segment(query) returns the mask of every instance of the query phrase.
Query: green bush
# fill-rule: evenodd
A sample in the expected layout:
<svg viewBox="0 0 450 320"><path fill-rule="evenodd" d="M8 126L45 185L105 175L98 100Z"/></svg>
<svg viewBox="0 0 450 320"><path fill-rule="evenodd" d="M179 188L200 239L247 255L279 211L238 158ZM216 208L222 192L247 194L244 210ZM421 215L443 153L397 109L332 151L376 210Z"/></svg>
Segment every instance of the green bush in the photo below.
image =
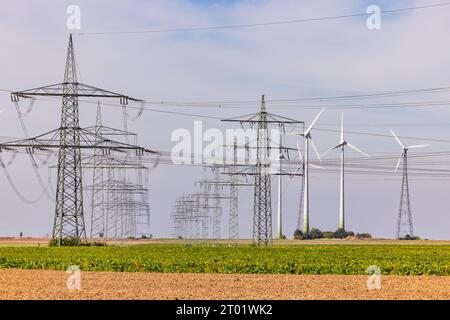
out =
<svg viewBox="0 0 450 320"><path fill-rule="evenodd" d="M60 240L55 238L50 240L49 245L50 246L52 247L57 246L77 246L81 245L81 241L79 238L73 237L67 237Z"/></svg>
<svg viewBox="0 0 450 320"><path fill-rule="evenodd" d="M324 238L325 238L329 239L334 238L334 232L330 231L326 231L322 233L323 237Z"/></svg>
<svg viewBox="0 0 450 320"><path fill-rule="evenodd" d="M106 243L102 242L85 242L78 238L74 237L65 237L67 238L63 238L61 241L58 239L51 239L49 243L50 248L51 247L57 247L62 246L60 247L86 246L106 246Z"/></svg>
<svg viewBox="0 0 450 320"><path fill-rule="evenodd" d="M342 228L338 228L334 233L334 238L343 239L350 236L354 236L355 235L354 232L350 231L346 231L346 230Z"/></svg>
<svg viewBox="0 0 450 320"><path fill-rule="evenodd" d="M406 236L398 239L400 240L420 240L421 238L417 236L411 236L408 234L406 235L404 235Z"/></svg>
<svg viewBox="0 0 450 320"><path fill-rule="evenodd" d="M372 238L371 234L367 233L358 233L355 235L359 238Z"/></svg>
<svg viewBox="0 0 450 320"><path fill-rule="evenodd" d="M304 235L302 231L298 229L297 228L294 232L294 239L299 240L303 239Z"/></svg>
<svg viewBox="0 0 450 320"><path fill-rule="evenodd" d="M347 232L342 228L338 228L334 233L334 238L342 239L346 237L347 237Z"/></svg>
<svg viewBox="0 0 450 320"><path fill-rule="evenodd" d="M325 231L323 232L317 228L312 228L308 234L304 234L301 230L295 230L294 235L294 239L322 239L320 238L332 239L334 238L343 239L350 236L355 236L355 233L351 231L346 231L343 229L338 229L334 232L330 231ZM363 238L371 238L371 235L367 233L358 233L357 236Z"/></svg>
<svg viewBox="0 0 450 320"><path fill-rule="evenodd" d="M323 234L320 230L316 228L312 228L309 233L310 239L318 239L323 238Z"/></svg>

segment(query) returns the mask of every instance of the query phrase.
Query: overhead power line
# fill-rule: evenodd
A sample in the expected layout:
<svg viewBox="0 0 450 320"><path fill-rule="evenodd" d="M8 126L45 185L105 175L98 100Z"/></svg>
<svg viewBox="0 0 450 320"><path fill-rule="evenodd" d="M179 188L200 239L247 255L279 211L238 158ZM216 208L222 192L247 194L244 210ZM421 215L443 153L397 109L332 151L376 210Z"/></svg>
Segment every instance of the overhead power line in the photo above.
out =
<svg viewBox="0 0 450 320"><path fill-rule="evenodd" d="M328 96L322 96L302 98L266 99L266 103L270 103L270 105L306 102L315 102L319 103L339 101L346 101L373 98L398 97L413 95L432 94L450 92L450 86L445 86L441 87L423 88L404 90L375 91L356 94L352 94ZM192 107L224 107L232 105L236 105L240 108L245 105L250 105L254 106L258 104L259 100L244 100L224 100L202 101L181 101L159 100L144 100L145 103L156 105L167 106ZM394 104L383 103L385 104L361 105L343 105L346 107L383 107L392 105ZM424 102L416 102L414 103L431 104L449 104L450 101L429 101ZM404 102L401 104L406 104L409 102ZM311 106L317 108L320 106Z"/></svg>
<svg viewBox="0 0 450 320"><path fill-rule="evenodd" d="M392 135L388 134L372 133L368 132L354 131L346 131L346 133L350 134L361 135L379 137L388 138L393 139ZM450 143L450 140L446 139L437 139L429 138L417 137L403 136L400 138L404 139L413 140L420 140L433 142ZM340 132L340 130L331 129L319 128L315 128L315 130L329 132Z"/></svg>
<svg viewBox="0 0 450 320"><path fill-rule="evenodd" d="M325 102L328 109L368 109L391 108L407 108L444 106L450 106L450 100L411 101L375 103L369 103L360 102L357 104L331 104L331 102L338 102L369 99L418 95L444 93L450 93L450 86L443 86L439 87L422 88L403 90L375 91L357 94L353 94L299 98L267 99L266 103L277 108L296 109L313 109L322 108ZM140 100L144 103L148 105L164 107L194 107L217 108L257 108L258 100L241 100L223 100L201 101L182 101L160 100ZM284 106L284 104L292 104L295 103L295 106ZM4 89L0 89L0 91L11 92L10 90ZM302 103L318 103L314 104L301 105ZM44 101L43 99L34 97L34 99ZM131 106L128 108L140 108Z"/></svg>
<svg viewBox="0 0 450 320"><path fill-rule="evenodd" d="M93 32L88 32L78 33L79 36L92 35L116 35L139 34L186 32L211 31L229 30L270 26L283 25L297 24L310 22L327 21L336 20L359 17L364 17L372 15L372 13L363 12L359 13L318 17L304 18L290 20L276 21L272 21L256 23L242 24L231 25L213 26L204 26L181 28L155 29L151 30L121 31ZM416 10L428 9L442 7L450 5L450 2L443 2L434 4L401 8L388 10L381 10L380 14L390 14L399 13Z"/></svg>
<svg viewBox="0 0 450 320"><path fill-rule="evenodd" d="M363 99L366 98L382 98L395 96L396 97L411 95L450 92L450 87L437 87L433 88L427 88L408 90L403 90L376 92L372 92L354 95L329 96L321 97L302 98L280 99L269 99L265 102L272 106L281 109L315 109L322 108L325 103L328 109L340 110L351 109L374 109L397 108L417 108L446 107L450 106L450 100L412 101L407 101L392 103L369 103L335 105L330 103L334 101ZM142 103L156 107L190 107L219 108L245 108L248 104L247 108L255 108L251 105L258 102L255 100L240 100L191 102L173 101L168 101L142 100ZM183 114L190 116L196 114L153 109L143 106L129 106L130 109L140 109L164 113ZM301 102L313 102L322 103L319 105L302 105ZM285 104L292 103L298 104L295 106L275 106L279 103ZM205 115L196 115L200 117L219 118ZM43 100L43 98L34 98L37 100L48 101L53 100ZM110 106L121 106L118 104L107 104Z"/></svg>
<svg viewBox="0 0 450 320"><path fill-rule="evenodd" d="M128 105L127 107L128 109L143 110L147 111L173 115L186 116L200 118L217 120L221 120L221 117L212 116L208 115L185 112L178 112L167 110L161 110L150 108L143 106L140 107ZM348 134L362 135L385 138L393 138L390 134L356 131L347 131ZM438 139L418 137L404 136L400 136L400 138L410 140L420 140L433 142L446 143L450 143L450 139ZM110 103L106 102L102 105L111 107L122 108L121 104ZM319 131L330 132L339 132L339 130L326 128L315 128ZM55 102L59 101L53 99L39 98L35 98L36 100L40 101ZM80 99L80 102L86 103L95 104L95 102Z"/></svg>

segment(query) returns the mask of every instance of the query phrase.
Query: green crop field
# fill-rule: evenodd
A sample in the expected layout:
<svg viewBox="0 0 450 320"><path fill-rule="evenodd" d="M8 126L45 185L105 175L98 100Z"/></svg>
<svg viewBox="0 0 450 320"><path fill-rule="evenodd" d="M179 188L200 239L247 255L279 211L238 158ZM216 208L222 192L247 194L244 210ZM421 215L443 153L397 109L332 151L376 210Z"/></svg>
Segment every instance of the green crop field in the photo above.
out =
<svg viewBox="0 0 450 320"><path fill-rule="evenodd" d="M78 247L0 247L0 268L45 269L64 270L70 265L77 265L85 271L156 272L229 273L294 274L345 274L360 275L365 274L368 267L372 265L380 266L382 274L405 275L450 275L450 246L404 245L400 246L390 245L358 245L276 246L268 248L245 246L230 247L226 246L143 245L134 246Z"/></svg>

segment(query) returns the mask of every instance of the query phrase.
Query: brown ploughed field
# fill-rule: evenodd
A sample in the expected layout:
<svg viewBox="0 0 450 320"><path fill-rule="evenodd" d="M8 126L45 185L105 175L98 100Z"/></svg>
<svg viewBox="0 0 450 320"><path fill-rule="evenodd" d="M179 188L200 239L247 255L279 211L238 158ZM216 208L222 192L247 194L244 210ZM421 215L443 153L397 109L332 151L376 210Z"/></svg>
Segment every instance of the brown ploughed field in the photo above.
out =
<svg viewBox="0 0 450 320"><path fill-rule="evenodd" d="M238 275L220 274L186 274L142 273L94 272L81 272L81 290L77 291L68 290L66 283L69 274L63 271L6 269L0 269L0 299L189 299L293 299L297 300L314 299L450 299L450 276L382 276L381 290L368 290L366 284L367 276L331 275L264 275L242 274Z"/></svg>

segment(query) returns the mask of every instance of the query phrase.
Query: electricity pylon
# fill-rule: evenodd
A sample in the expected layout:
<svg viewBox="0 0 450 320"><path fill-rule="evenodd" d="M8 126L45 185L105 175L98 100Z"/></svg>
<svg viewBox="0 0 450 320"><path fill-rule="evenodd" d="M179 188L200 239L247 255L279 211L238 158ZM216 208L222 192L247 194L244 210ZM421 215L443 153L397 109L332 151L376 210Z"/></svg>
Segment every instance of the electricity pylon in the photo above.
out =
<svg viewBox="0 0 450 320"><path fill-rule="evenodd" d="M233 174L230 177L230 196L229 227L229 240L236 241L239 239L239 225L238 204L238 196L239 194L237 182L237 177ZM236 173L237 165L237 153L238 149L236 137L235 136L233 146L233 164L230 168L234 174Z"/></svg>
<svg viewBox="0 0 450 320"><path fill-rule="evenodd" d="M175 228L177 237L181 236L182 238L189 239L206 239L208 235L208 217L205 210L212 209L213 211L216 207L208 205L207 200L200 204L201 193L195 193L187 196L178 197L174 204L171 216L171 220Z"/></svg>
<svg viewBox="0 0 450 320"><path fill-rule="evenodd" d="M92 190L91 209L91 216L90 237L91 239L98 238L106 240L106 216L105 218L106 209L103 205L105 199L105 193L103 188L104 180L103 163L102 159L103 159L102 151L94 148L93 163L94 161ZM97 137L102 135L102 120L100 103L98 103L97 107L95 133Z"/></svg>
<svg viewBox="0 0 450 320"><path fill-rule="evenodd" d="M57 238L62 239L67 237L82 238L86 238L83 209L82 178L81 171L81 150L76 146L80 146L80 139L78 130L79 126L78 95L78 90L75 57L73 48L72 35L69 40L64 78L64 82L62 85L62 109L60 138L61 148L59 148L56 200L56 205L53 232L53 238ZM70 144L74 145L71 147L66 147Z"/></svg>
<svg viewBox="0 0 450 320"><path fill-rule="evenodd" d="M205 188L203 193L198 193L196 194L205 199L211 199L215 201L213 207L216 210L221 209L220 202L221 199L229 199L229 231L229 240L236 242L239 238L239 215L238 211L239 207L238 205L239 199L239 187L244 186L254 186L254 184L243 181L237 180L237 150L238 146L236 142L233 145L233 164L214 165L210 166L214 174L213 179L206 179L199 181L197 181L193 184L202 186ZM222 191L223 187L229 187L229 197L216 192L212 193L208 193L208 189L213 185L214 189ZM220 179L218 175L220 166L227 170L222 173L225 174L230 175L230 180ZM217 215L214 210L213 215L213 231L214 229L214 220L216 220L216 224L220 224L220 219L215 219ZM216 231L213 235L214 239L218 239L221 233Z"/></svg>
<svg viewBox="0 0 450 320"><path fill-rule="evenodd" d="M392 129L390 129L391 133L397 142L402 148L402 152L399 158L395 169L396 172L401 162L403 162L403 170L402 185L400 201L398 216L397 221L396 238L398 239L407 235L414 237L414 234L412 216L410 206L409 186L408 175L408 168L407 157L409 149L425 147L429 145L423 145L405 146L400 140L397 136Z"/></svg>
<svg viewBox="0 0 450 320"><path fill-rule="evenodd" d="M409 184L408 180L407 161L407 150L405 150L402 157L403 159L403 171L401 193L400 202L397 223L396 238L399 239L403 236L409 235L414 238L412 215L410 207Z"/></svg>
<svg viewBox="0 0 450 320"><path fill-rule="evenodd" d="M254 214L253 239L256 240L257 244L263 243L266 245L272 242L272 217L271 194L271 178L269 172L269 151L268 146L269 142L267 122L267 115L264 96L262 96L261 109L259 115L259 119L257 133L257 157L255 181L254 204Z"/></svg>
<svg viewBox="0 0 450 320"><path fill-rule="evenodd" d="M269 144L268 124L274 124L279 125L288 123L291 124L301 124L303 122L271 114L266 111L264 94L262 97L260 111L254 114L223 120L222 121L256 124L258 125L257 130L256 163L254 166L254 174L255 178L253 224L253 243L257 245L271 245L273 236L272 231L271 179L272 174L270 169Z"/></svg>
<svg viewBox="0 0 450 320"><path fill-rule="evenodd" d="M221 201L221 193L222 189L220 185L216 182L213 186L214 199L213 197L214 202L213 205L215 208L213 211L213 239L220 239L221 235L221 218L222 214ZM213 174L214 180L219 181L220 174L219 169L218 167L212 167Z"/></svg>
<svg viewBox="0 0 450 320"><path fill-rule="evenodd" d="M18 101L19 97L28 98L39 96L50 97L62 97L61 122L59 128L33 138L9 142L1 145L0 148L25 148L28 153L33 153L35 149L44 150L54 148L59 148L55 212L52 236L60 246L65 238L73 238L85 241L86 233L83 208L83 190L81 166L81 149L103 149L107 154L113 150L119 151L134 150L139 157L146 152L155 153L155 152L144 148L105 139L85 130L80 128L78 107L79 97L99 98L117 98L123 106L129 101L140 101L130 97L84 84L78 82L72 35L70 34L65 67L64 79L62 83L11 93L12 101Z"/></svg>

